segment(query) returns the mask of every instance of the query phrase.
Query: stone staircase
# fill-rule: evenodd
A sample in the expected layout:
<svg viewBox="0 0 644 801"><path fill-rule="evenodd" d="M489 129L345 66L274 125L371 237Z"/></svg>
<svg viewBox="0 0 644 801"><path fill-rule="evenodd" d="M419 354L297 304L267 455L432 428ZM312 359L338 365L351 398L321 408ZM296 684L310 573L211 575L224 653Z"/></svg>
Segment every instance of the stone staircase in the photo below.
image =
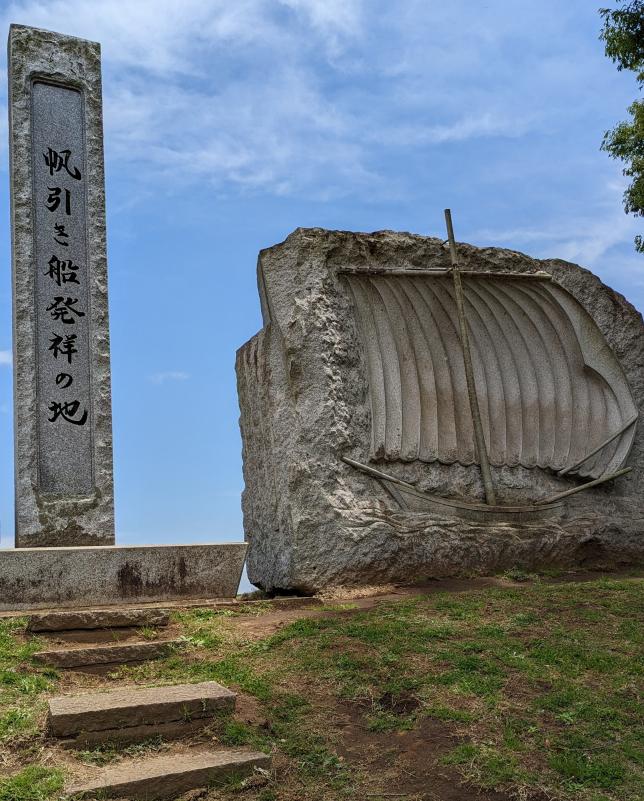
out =
<svg viewBox="0 0 644 801"><path fill-rule="evenodd" d="M105 768L83 768L83 776L66 789L75 798L170 799L189 790L206 787L231 775L244 776L270 768L271 758L266 754L243 749L213 748L211 744L191 745L182 741L211 725L216 718L233 714L237 695L214 681L200 683L153 687L121 687L114 690L56 697L49 700L48 735L67 748L93 748L106 744L131 744L158 737L172 742L162 756L120 760ZM165 610L143 608L37 613L29 618L28 631L48 638L52 647L37 653L34 658L44 664L87 672L105 672L116 665L166 656L182 644L179 640L141 640L140 630L168 626L170 614Z"/></svg>

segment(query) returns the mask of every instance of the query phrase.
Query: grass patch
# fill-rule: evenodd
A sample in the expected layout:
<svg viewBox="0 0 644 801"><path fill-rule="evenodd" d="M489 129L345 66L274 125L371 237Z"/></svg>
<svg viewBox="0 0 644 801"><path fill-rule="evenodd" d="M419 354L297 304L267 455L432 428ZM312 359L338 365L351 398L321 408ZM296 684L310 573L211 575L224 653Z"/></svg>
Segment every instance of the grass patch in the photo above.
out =
<svg viewBox="0 0 644 801"><path fill-rule="evenodd" d="M50 769L38 766L28 766L18 773L10 777L0 778L0 801L46 801L54 797L63 789L64 777L62 771L55 769Z"/></svg>
<svg viewBox="0 0 644 801"><path fill-rule="evenodd" d="M481 787L532 787L563 796L574 791L576 798L597 801L599 791L605 799L633 799L642 791L638 745L642 716L634 686L641 673L641 624L633 624L633 616L642 615L641 581L601 580L590 583L547 584L536 580L517 590L494 588L472 593L435 595L381 604L376 609L345 616L299 620L249 648L254 663L279 662L286 677L308 675L323 684L337 699L357 702L364 710L365 727L374 733L412 730L426 716L453 725L471 741L457 748L447 759L467 780ZM419 701L415 709L396 708L396 700L413 696Z"/></svg>
<svg viewBox="0 0 644 801"><path fill-rule="evenodd" d="M524 778L518 764L517 758L506 750L484 745L464 744L455 748L448 756L443 759L443 764L460 766L464 776L469 782L483 788L501 788Z"/></svg>
<svg viewBox="0 0 644 801"><path fill-rule="evenodd" d="M323 612L339 612L357 609L358 608L358 604L354 602L336 602L334 603L330 603L319 606L316 607L316 611Z"/></svg>
<svg viewBox="0 0 644 801"><path fill-rule="evenodd" d="M409 730L413 728L415 721L414 715L400 715L383 708L376 706L373 711L366 716L368 726L368 730L375 732L389 732Z"/></svg>
<svg viewBox="0 0 644 801"><path fill-rule="evenodd" d="M211 660L206 650L206 655L192 654L174 654L166 659L135 665L124 665L110 674L110 678L149 684L194 683L213 680L235 689L248 693L264 701L270 700L272 692L270 682L252 668L246 655L239 652L230 654L219 660Z"/></svg>
<svg viewBox="0 0 644 801"><path fill-rule="evenodd" d="M137 635L143 639L149 641L153 641L159 638L159 632L157 628L145 626L137 630Z"/></svg>
<svg viewBox="0 0 644 801"><path fill-rule="evenodd" d="M525 582L532 581L538 578L538 576L523 569L515 566L509 569L502 574L504 578L520 583Z"/></svg>
<svg viewBox="0 0 644 801"><path fill-rule="evenodd" d="M4 741L11 738L33 734L36 730L36 720L34 710L25 706L20 707L12 707L0 714L0 741Z"/></svg>
<svg viewBox="0 0 644 801"><path fill-rule="evenodd" d="M549 759L549 766L562 777L563 786L568 790L580 790L588 787L609 790L614 789L623 783L626 773L624 765L615 762L609 757L584 753L571 749L552 755Z"/></svg>
<svg viewBox="0 0 644 801"><path fill-rule="evenodd" d="M169 747L160 736L146 739L141 742L125 746L119 743L111 742L101 744L91 749L77 751L78 759L85 764L101 766L117 761L123 758L141 758L147 755L165 750Z"/></svg>
<svg viewBox="0 0 644 801"><path fill-rule="evenodd" d="M38 724L38 719L43 707L40 696L52 688L59 674L55 670L35 665L32 659L33 654L42 648L42 642L37 638L23 639L22 635L27 621L23 618L0 620L0 742L5 744L11 741L19 741L36 733Z"/></svg>
<svg viewBox="0 0 644 801"><path fill-rule="evenodd" d="M445 721L453 721L459 723L472 723L475 719L475 715L471 712L445 705L429 705L424 708L424 714L435 719Z"/></svg>
<svg viewBox="0 0 644 801"><path fill-rule="evenodd" d="M374 773L365 767L376 743L411 742L416 749L429 748L426 764L428 787L434 771L433 743L423 743L427 725L437 734L444 771L479 788L496 788L527 797L534 791L568 801L630 801L643 796L642 773L643 711L638 689L642 674L643 612L642 581L635 579L601 579L586 583L528 581L514 587L496 587L458 593L437 593L381 603L367 611L333 603L324 617L301 618L259 641L235 626L237 609L194 609L172 615L189 647L165 659L121 668L110 675L109 685L186 683L214 680L250 697L248 718L218 717L207 734L226 747L246 747L278 754L279 778L253 784L233 783L219 789L223 799L236 799L242 789L247 801L270 801L281 797L309 801L343 801L348 798L377 798ZM30 657L40 644L19 637L22 622L0 620L0 738L17 754L19 741L34 734L42 694L55 688L56 674L34 665ZM82 761L95 765L142 753L116 746L81 752ZM37 801L53 797L46 784L55 775L49 772L31 782L42 795L0 795L0 801ZM367 756L351 761L342 735L348 719ZM252 604L252 615L275 611L269 604ZM391 791L389 773L380 788L384 797ZM153 750L164 746L154 742L142 747ZM0 780L14 783L21 774Z"/></svg>

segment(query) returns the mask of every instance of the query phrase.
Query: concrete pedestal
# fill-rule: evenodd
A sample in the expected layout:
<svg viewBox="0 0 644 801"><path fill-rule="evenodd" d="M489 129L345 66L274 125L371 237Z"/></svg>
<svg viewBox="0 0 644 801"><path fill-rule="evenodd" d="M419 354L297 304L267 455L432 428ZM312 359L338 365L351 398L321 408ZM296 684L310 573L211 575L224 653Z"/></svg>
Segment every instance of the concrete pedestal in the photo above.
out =
<svg viewBox="0 0 644 801"><path fill-rule="evenodd" d="M0 611L45 608L69 608L85 606L148 603L200 598L231 598L237 593L247 547L245 543L115 547L21 548L0 550Z"/></svg>

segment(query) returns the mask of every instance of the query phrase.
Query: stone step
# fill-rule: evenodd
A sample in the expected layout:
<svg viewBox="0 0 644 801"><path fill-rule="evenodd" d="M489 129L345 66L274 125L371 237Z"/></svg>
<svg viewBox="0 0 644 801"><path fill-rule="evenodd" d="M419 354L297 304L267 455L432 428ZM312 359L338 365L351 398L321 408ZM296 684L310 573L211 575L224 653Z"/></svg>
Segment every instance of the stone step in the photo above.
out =
<svg viewBox="0 0 644 801"><path fill-rule="evenodd" d="M84 645L105 645L128 642L140 642L142 638L141 630L133 628L116 628L112 629L76 629L68 631L60 631L40 632L38 636L46 639L46 646L42 647L47 650L58 650L69 647L80 647Z"/></svg>
<svg viewBox="0 0 644 801"><path fill-rule="evenodd" d="M137 726L126 726L114 729L91 731L81 731L78 735L57 739L56 743L65 749L76 750L91 749L104 746L113 747L119 747L141 743L151 740L161 740L168 742L187 739L204 733L213 723L214 717L196 717L154 724L144 724Z"/></svg>
<svg viewBox="0 0 644 801"><path fill-rule="evenodd" d="M33 614L29 618L26 631L33 632L56 632L77 630L136 627L161 627L169 625L169 611L164 609L109 609L68 611L61 611Z"/></svg>
<svg viewBox="0 0 644 801"><path fill-rule="evenodd" d="M212 682L154 687L134 687L102 692L52 698L49 702L48 731L52 736L83 744L107 741L130 741L158 735L176 736L207 724L216 713L230 713L235 709L236 694L217 683Z"/></svg>
<svg viewBox="0 0 644 801"><path fill-rule="evenodd" d="M174 755L166 755L114 765L101 771L95 779L68 788L67 793L74 798L115 798L142 799L149 801L172 798L193 789L206 787L232 775L241 776L249 775L257 768L270 769L271 758L264 753L236 750L204 751Z"/></svg>
<svg viewBox="0 0 644 801"><path fill-rule="evenodd" d="M34 654L33 658L40 663L60 668L94 667L142 661L169 656L176 648L182 645L182 640L165 640L159 641L119 643L107 645L97 645L42 651Z"/></svg>

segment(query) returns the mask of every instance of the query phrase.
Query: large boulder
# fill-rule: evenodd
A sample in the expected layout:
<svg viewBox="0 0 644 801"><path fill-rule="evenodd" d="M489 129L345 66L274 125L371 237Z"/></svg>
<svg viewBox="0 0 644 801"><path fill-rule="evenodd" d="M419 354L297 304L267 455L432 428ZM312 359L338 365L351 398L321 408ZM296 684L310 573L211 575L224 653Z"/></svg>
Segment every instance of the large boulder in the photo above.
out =
<svg viewBox="0 0 644 801"><path fill-rule="evenodd" d="M442 318L431 309L442 291L445 309L453 301L451 277L436 277L438 289L421 312L409 289L403 303L400 281L435 280L428 271L450 268L449 250L440 239L387 231L369 234L299 228L282 243L261 252L257 268L264 327L237 352L237 368L245 484L243 509L250 581L268 591L293 590L309 593L334 585L369 584L546 565L611 565L632 563L642 556L644 441L636 422L580 467L560 476L557 472L576 463L575 448L586 456L609 432L628 425L644 402L644 328L641 315L628 301L582 267L559 260L537 260L510 250L457 245L462 271L521 274L545 271L553 277L547 290L505 289L506 284L532 286L539 281L480 278L486 283L479 296L465 273L466 299L477 388L498 503L528 509L527 514L469 514L468 505L483 504L484 494L463 387L460 341L454 331L453 311ZM565 498L550 514L537 512L533 504L625 466L632 472ZM394 488L411 486L428 495L457 502L454 507L407 508ZM534 339L541 339L543 353L554 347L549 364L526 367L514 349L534 353ZM374 300L364 279L383 274L390 287ZM404 483L396 486L342 460L343 456ZM441 369L452 379L449 410L437 376ZM487 291L490 320L484 336L478 306ZM384 342L378 316L394 315L386 325L391 342ZM445 341L443 364L434 344L438 336ZM503 348L515 354L513 367L503 359ZM413 397L405 397L405 381L414 383ZM422 389L428 373L436 378L431 388ZM498 431L497 411L505 415L503 432ZM560 298L565 312L552 311ZM504 328L510 314L516 329ZM422 333L428 353L417 343ZM521 381L521 398L512 389Z"/></svg>

